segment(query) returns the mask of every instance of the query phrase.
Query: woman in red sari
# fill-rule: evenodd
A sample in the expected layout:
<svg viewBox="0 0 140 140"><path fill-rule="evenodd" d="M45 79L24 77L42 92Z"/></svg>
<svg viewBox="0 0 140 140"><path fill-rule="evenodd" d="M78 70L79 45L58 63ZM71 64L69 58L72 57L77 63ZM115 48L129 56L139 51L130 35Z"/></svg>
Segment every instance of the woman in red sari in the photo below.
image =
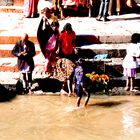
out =
<svg viewBox="0 0 140 140"><path fill-rule="evenodd" d="M75 62L76 45L76 35L75 30L74 32L70 23L66 23L66 25L64 27L62 32L60 33L59 38L58 50L58 54L60 58L66 58L74 62Z"/></svg>
<svg viewBox="0 0 140 140"><path fill-rule="evenodd" d="M62 85L62 88L60 92L63 94L67 94L67 92L64 91L64 86L65 86L65 84L67 83L67 87L68 87L68 96L71 96L72 92L71 92L71 88L70 88L70 74L72 74L72 72L74 67L74 64L76 60L76 53L77 53L77 50L76 50L76 34L75 31L74 32L70 23L66 23L66 25L64 26L63 31L60 33L60 35L59 35L59 39L58 39L58 52L57 53L58 53L58 56L63 59L61 59L60 64L62 65L63 63L66 65L66 67L62 68L62 70L59 70L59 72L60 74L59 75L62 75L62 73L64 73L62 70L65 70L65 73L68 73L66 74L66 77L63 85ZM64 75L63 77L65 77ZM62 61L62 60L64 60ZM61 72L62 71L62 73ZM57 66L57 65L56 65Z"/></svg>
<svg viewBox="0 0 140 140"><path fill-rule="evenodd" d="M39 0L24 0L24 15L26 18L37 17L39 16L37 7L38 3Z"/></svg>

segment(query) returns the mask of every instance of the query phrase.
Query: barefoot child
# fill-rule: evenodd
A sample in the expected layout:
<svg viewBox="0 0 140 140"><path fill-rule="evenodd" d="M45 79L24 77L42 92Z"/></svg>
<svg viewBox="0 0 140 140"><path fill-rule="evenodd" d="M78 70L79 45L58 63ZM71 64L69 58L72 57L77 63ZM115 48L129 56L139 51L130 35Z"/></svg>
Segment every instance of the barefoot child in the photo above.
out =
<svg viewBox="0 0 140 140"><path fill-rule="evenodd" d="M123 70L124 76L126 76L127 77L126 82L126 86L124 90L129 91L127 90L134 91L135 91L134 86L134 80L136 76L137 72L136 74L136 70L139 66L138 64L137 57L139 57L140 55L140 47L138 43L137 45L138 41L138 37L136 33L132 35L131 39L132 45L127 47L127 53L123 61Z"/></svg>
<svg viewBox="0 0 140 140"><path fill-rule="evenodd" d="M81 106L80 105L81 100L83 93L85 93L87 97L85 99L84 105L85 107L88 103L90 97L90 93L86 91L85 87L83 86L85 85L84 80L85 76L84 75L83 66L82 68L83 60L81 59L79 59L77 63L77 65L74 71L73 82L73 90L75 90L77 97L78 95L77 100L77 107Z"/></svg>

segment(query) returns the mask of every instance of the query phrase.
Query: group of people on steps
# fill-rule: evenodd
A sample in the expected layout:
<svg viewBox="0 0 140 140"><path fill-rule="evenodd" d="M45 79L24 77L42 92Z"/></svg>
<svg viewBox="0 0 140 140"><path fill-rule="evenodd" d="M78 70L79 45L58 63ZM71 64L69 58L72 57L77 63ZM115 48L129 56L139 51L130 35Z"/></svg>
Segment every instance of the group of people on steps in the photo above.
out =
<svg viewBox="0 0 140 140"><path fill-rule="evenodd" d="M83 91L87 96L86 100L84 105L86 106L90 97L90 93L85 90L84 85L84 72L82 66L82 64L83 60L78 58L76 54L77 53L76 46L76 34L74 30L73 31L72 26L70 23L66 23L61 32L59 30L59 23L57 18L51 14L51 12L49 8L44 8L42 12L42 17L38 27L37 33L37 37L41 50L42 53L45 58L45 64L44 69L48 77L52 76L57 79L63 82L62 87L60 91L61 94L65 94L69 96L73 95L78 96L77 102L77 106L80 106L80 102L83 94ZM34 63L33 58L35 55L35 47L33 42L32 42L28 39L29 37L27 33L23 33L21 40L17 41L12 51L12 54L18 58L18 66L20 73L23 85L24 93L32 93L32 73L34 69ZM65 91L65 86L67 86L68 90L68 92Z"/></svg>
<svg viewBox="0 0 140 140"><path fill-rule="evenodd" d="M78 58L76 54L77 54L76 43L76 34L74 30L73 31L72 26L70 23L66 23L61 32L59 30L59 23L57 17L52 15L52 13L50 9L46 7L42 11L42 17L38 27L37 34L37 38L42 52L44 57L45 57L45 64L44 69L46 73L48 76L52 76L57 79L63 82L61 91L61 94L66 94L69 96L74 95L78 96L77 102L77 106L79 106L82 97L82 93L85 93L87 96L85 103L85 107L86 106L90 97L90 94L86 88L85 84L85 78L83 66L83 60ZM12 51L12 54L18 58L18 67L20 72L24 90L25 93L32 93L31 89L32 85L32 73L34 69L34 64L33 57L34 57L36 53L35 51L35 47L33 42L29 41L29 37L27 33L23 33L21 40L17 41ZM131 41L133 44L134 48L135 48L133 52L128 47L126 56L124 59L123 64L124 72L124 76L128 77L126 81L126 85L125 90L135 91L134 87L134 83L133 83L136 76L137 71L136 70L138 67L138 63L137 59L140 55L140 46L136 44L138 44L138 38L137 40L135 33L132 37ZM68 92L64 91L66 85L68 89ZM71 78L72 80L72 88L71 85Z"/></svg>
<svg viewBox="0 0 140 140"><path fill-rule="evenodd" d="M87 8L89 8L95 5L94 9L96 9L97 10L93 10L98 12L98 17L96 18L98 21L102 21L102 17L104 22L109 21L111 20L108 18L109 14L108 15L109 9L109 5L113 3L113 5L119 5L120 8L117 9L120 9L122 4L122 7L130 7L128 8L138 7L138 0L126 0L122 1L118 0L114 1L110 0L91 0L93 1L82 0L76 1L78 0L51 0L53 1L47 0L24 0L24 16L27 18L34 18L39 17L39 12L40 14L41 10L45 8L45 6L50 8L54 10L55 15L59 15L60 12L61 14L61 19L62 19L70 15L67 13L76 13L75 12L77 8L78 10L78 6L81 6L82 9L86 7ZM98 8L98 4L95 3L99 3L99 11ZM75 11L73 12L72 9L75 9ZM115 8L115 6L113 10L114 12Z"/></svg>

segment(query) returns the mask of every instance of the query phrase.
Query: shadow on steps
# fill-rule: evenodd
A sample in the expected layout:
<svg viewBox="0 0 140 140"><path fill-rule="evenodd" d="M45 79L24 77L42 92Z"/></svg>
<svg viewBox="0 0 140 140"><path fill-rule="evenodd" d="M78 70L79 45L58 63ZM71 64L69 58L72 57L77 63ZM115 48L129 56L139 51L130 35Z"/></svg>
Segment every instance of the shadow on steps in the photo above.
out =
<svg viewBox="0 0 140 140"><path fill-rule="evenodd" d="M8 85L6 86L5 86L1 84L0 85L0 102L5 102L10 101L15 98L17 94L16 91L11 89Z"/></svg>
<svg viewBox="0 0 140 140"><path fill-rule="evenodd" d="M41 90L43 92L53 92L51 93L59 92L61 90L62 84L61 82L56 79L46 78L38 78L40 79L35 79L33 82L33 87L32 85L33 89L32 91L34 92L35 91L39 91ZM23 92L23 88L21 80L19 80L16 85L16 90L18 94L22 94Z"/></svg>
<svg viewBox="0 0 140 140"><path fill-rule="evenodd" d="M45 79L35 79L35 81L33 81L39 85L34 89L37 90L42 90L44 92L54 92L52 93L59 92L61 90L62 84L59 80L55 79L47 78L43 78Z"/></svg>

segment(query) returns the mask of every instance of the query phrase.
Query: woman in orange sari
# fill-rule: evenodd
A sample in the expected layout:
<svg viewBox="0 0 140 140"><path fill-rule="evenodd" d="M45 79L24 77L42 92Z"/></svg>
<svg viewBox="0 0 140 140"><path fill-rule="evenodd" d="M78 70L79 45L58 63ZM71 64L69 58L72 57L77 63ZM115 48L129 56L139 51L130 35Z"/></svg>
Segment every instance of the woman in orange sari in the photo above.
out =
<svg viewBox="0 0 140 140"><path fill-rule="evenodd" d="M24 15L26 18L37 17L39 16L37 7L38 3L39 0L24 0Z"/></svg>

